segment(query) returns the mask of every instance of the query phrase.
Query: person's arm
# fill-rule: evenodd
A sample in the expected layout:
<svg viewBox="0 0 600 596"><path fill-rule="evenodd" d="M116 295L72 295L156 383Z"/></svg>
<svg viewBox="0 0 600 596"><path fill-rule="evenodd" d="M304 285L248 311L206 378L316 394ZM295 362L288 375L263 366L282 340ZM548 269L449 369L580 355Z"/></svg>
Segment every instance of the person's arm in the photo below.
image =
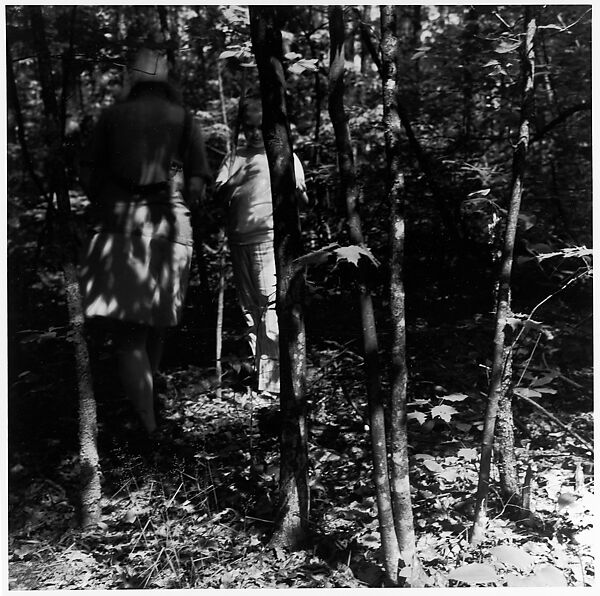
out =
<svg viewBox="0 0 600 596"><path fill-rule="evenodd" d="M198 176L191 176L187 182L187 198L189 207L194 211L204 204L206 196L206 181L204 177Z"/></svg>
<svg viewBox="0 0 600 596"><path fill-rule="evenodd" d="M206 192L206 186L212 177L208 161L204 142L200 128L192 119L191 124L189 151L184 166L184 171L186 182L186 194L189 205L191 209L196 209L204 203Z"/></svg>
<svg viewBox="0 0 600 596"><path fill-rule="evenodd" d="M293 155L294 161L294 165L296 185L296 194L301 204L305 206L309 204L309 199L308 195L306 191L306 184L304 172L302 165L299 159L295 153Z"/></svg>
<svg viewBox="0 0 600 596"><path fill-rule="evenodd" d="M215 183L216 196L220 202L227 203L231 200L234 190L243 183L245 175L243 167L240 167L240 162L237 157L230 153L224 159L219 170Z"/></svg>

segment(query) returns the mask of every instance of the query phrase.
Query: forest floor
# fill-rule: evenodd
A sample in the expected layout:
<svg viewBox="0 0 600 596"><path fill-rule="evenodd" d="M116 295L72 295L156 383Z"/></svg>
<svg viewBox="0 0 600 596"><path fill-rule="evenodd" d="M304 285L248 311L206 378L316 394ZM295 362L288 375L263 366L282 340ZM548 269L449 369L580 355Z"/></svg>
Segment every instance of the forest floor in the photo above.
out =
<svg viewBox="0 0 600 596"><path fill-rule="evenodd" d="M308 380L312 544L294 554L269 546L278 471L277 402L268 403L245 387L240 357L235 355L239 340L228 334L226 344L226 382L220 398L215 393L211 351L214 322L207 322L193 305L196 289L192 288L184 326L170 334L160 398L169 441L161 452L149 454L133 438L133 416L114 377L115 366L108 347L93 329L91 346L98 411L103 494L101 523L91 532L78 530L77 401L73 357L65 320L60 273L44 266L27 275L22 256L34 254L35 238L8 247L13 260L10 314L8 545L10 589L222 588L377 587L382 585L377 516L373 488L358 324L331 313L354 317L356 309L313 303L308 316L309 373ZM575 435L592 442L593 422L591 332L571 311L556 309L554 325L562 330L541 358L531 359L522 383L536 400L566 425L565 429L523 400L515 400L517 455L521 482L530 468L532 514L510 510L495 491L497 472L495 468L486 541L472 548L468 541L478 469L478 453L485 403L486 369L492 332L490 316L432 322L417 318L409 323L410 413L409 427L412 497L421 569L406 582L413 586L493 585L500 586L591 586L594 580L592 519L593 455ZM239 330L232 290L227 292L226 329Z"/></svg>

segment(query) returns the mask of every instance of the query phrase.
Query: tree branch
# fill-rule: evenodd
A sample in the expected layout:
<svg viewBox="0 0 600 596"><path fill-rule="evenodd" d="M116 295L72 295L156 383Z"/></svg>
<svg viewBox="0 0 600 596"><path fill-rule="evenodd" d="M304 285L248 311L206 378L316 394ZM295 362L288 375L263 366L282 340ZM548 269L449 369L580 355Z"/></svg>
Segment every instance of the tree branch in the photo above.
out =
<svg viewBox="0 0 600 596"><path fill-rule="evenodd" d="M358 8L354 7L353 12L357 19L360 31L362 41L365 45L371 57L379 72L381 73L382 67L382 63L380 55L375 46L366 25L362 20L362 16Z"/></svg>
<svg viewBox="0 0 600 596"><path fill-rule="evenodd" d="M518 398L528 403L538 410L568 433L579 441L582 446L591 451L593 451L593 447L591 444L570 428L542 406L529 397L518 393L514 393Z"/></svg>
<svg viewBox="0 0 600 596"><path fill-rule="evenodd" d="M536 133L532 139L532 143L538 141L554 128L561 124L574 114L581 111L587 110L591 110L592 106L590 102L584 101L579 104L567 108L563 111L555 118L548 123L540 130Z"/></svg>

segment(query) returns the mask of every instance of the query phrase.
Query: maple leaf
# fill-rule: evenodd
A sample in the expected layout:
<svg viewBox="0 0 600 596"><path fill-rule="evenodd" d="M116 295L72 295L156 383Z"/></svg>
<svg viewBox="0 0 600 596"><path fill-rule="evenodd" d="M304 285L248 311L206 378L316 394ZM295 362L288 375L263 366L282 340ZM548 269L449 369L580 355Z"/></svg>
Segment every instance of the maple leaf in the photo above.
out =
<svg viewBox="0 0 600 596"><path fill-rule="evenodd" d="M349 245L351 246L340 247L334 250L338 262L345 261L358 267L358 263L361 256L368 258L376 267L380 264L378 262L372 254L370 250L364 247L356 245Z"/></svg>
<svg viewBox="0 0 600 596"><path fill-rule="evenodd" d="M459 412L454 407L445 405L436 406L431 409L431 414L432 418L438 417L442 419L446 422L450 422L452 416Z"/></svg>
<svg viewBox="0 0 600 596"><path fill-rule="evenodd" d="M413 412L407 414L407 418L408 420L415 419L420 425L424 424L425 420L426 420L427 416L425 413L421 412Z"/></svg>

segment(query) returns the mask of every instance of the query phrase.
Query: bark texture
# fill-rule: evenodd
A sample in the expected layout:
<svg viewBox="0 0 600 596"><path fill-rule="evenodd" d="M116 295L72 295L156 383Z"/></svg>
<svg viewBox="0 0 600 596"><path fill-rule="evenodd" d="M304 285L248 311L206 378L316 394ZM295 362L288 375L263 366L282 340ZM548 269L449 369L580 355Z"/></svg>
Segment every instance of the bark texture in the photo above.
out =
<svg viewBox="0 0 600 596"><path fill-rule="evenodd" d="M521 67L522 91L519 136L513 155L513 165L510 198L504 242L500 264L492 369L481 449L479 478L476 498L474 520L471 543L476 545L484 538L487 519L487 503L495 427L499 401L502 391L507 361L512 355L506 348L510 339L507 335L507 320L511 313L510 292L511 276L514 246L527 160L530 132L530 123L533 115L535 58L534 47L536 24L533 6L525 6L525 28L521 52Z"/></svg>
<svg viewBox="0 0 600 596"><path fill-rule="evenodd" d="M498 411L495 435L494 455L498 466L500 493L505 503L517 506L521 506L520 489L518 480L517 465L515 450L514 427L512 400L512 344L505 348L504 360L505 364L504 376L501 386L501 390L498 403ZM510 512L515 512L512 507Z"/></svg>
<svg viewBox="0 0 600 596"><path fill-rule="evenodd" d="M306 538L309 509L309 495L307 471L307 441L305 385L306 373L306 353L303 305L305 284L304 271L294 267L293 260L301 255L301 236L295 185L291 138L285 98L285 80L282 62L282 45L279 10L285 10L280 7L250 6L250 16L252 43L259 74L263 113L262 129L270 171L274 219L274 238L277 279L277 311L280 334L280 402L282 425L280 438L281 456L278 506L272 543L294 548L302 546Z"/></svg>
<svg viewBox="0 0 600 596"><path fill-rule="evenodd" d="M380 378L377 334L372 299L365 280L359 267L359 294L370 416L370 429L373 455L373 476L376 492L380 532L382 542L386 580L388 584L396 585L400 554L394 523L389 480L384 408L380 387ZM329 113L334 128L342 190L345 201L351 243L365 246L358 206L359 189L356 179L350 133L344 107L344 29L342 6L330 6L329 11L329 24L330 36Z"/></svg>
<svg viewBox="0 0 600 596"><path fill-rule="evenodd" d="M64 121L61 117L54 87L50 54L46 40L43 14L40 6L29 6L29 13L32 36L36 51L46 123L46 131L45 138L50 155L47 169L51 191L56 195L58 210L58 221L64 237L67 231L66 238L61 248L65 281L65 291L69 316L69 323L74 347L79 396L80 477L81 485L81 519L83 528L95 525L99 521L101 492L100 479L100 470L97 446L96 404L93 389L88 349L83 332L83 315L75 262L75 252L70 244L75 234L71 216L71 210L62 143L64 136ZM63 74L63 82L69 81L68 74ZM65 59L63 67L68 68L69 60ZM63 97L67 91L63 87Z"/></svg>
<svg viewBox="0 0 600 596"><path fill-rule="evenodd" d="M407 399L406 332L405 323L405 295L403 275L405 224L404 216L405 200L405 186L400 160L400 142L401 125L397 107L398 89L398 70L399 46L395 6L381 6L382 44L383 116L388 168L388 196L391 214L390 243L390 268L391 272L390 287L390 306L393 331L390 416L391 420L391 453L392 495L395 527L399 545L405 563L410 564L415 553L415 538L410 490L406 409Z"/></svg>

